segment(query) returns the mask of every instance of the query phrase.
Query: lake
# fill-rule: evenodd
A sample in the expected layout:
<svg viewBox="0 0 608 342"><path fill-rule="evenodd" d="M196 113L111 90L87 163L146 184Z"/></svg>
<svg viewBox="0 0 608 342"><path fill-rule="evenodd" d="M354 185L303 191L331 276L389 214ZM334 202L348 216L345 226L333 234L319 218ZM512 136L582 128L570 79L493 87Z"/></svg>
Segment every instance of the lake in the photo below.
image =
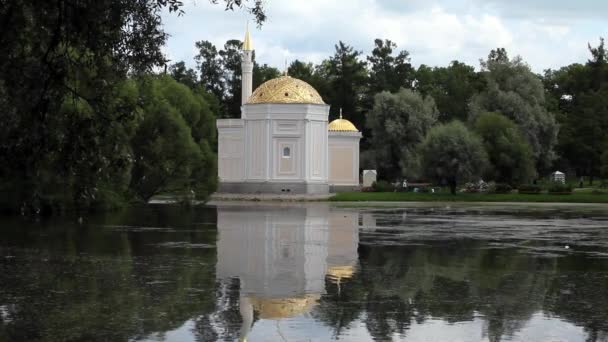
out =
<svg viewBox="0 0 608 342"><path fill-rule="evenodd" d="M236 202L190 208L168 205L153 205L82 219L65 217L48 219L0 218L0 341L392 341L608 341L608 206L447 205L437 204L412 204L405 207L341 207L324 203L294 204Z"/></svg>

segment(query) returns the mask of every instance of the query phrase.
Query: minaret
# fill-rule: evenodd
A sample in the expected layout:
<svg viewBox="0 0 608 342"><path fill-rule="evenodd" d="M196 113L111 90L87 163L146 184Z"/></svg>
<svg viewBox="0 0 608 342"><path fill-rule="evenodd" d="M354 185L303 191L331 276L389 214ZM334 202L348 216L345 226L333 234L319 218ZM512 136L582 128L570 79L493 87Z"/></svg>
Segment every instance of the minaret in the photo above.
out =
<svg viewBox="0 0 608 342"><path fill-rule="evenodd" d="M252 86L253 60L253 46L249 32L248 27L247 28L243 42L242 53L242 60L241 64L242 72L242 105L246 104L253 91Z"/></svg>

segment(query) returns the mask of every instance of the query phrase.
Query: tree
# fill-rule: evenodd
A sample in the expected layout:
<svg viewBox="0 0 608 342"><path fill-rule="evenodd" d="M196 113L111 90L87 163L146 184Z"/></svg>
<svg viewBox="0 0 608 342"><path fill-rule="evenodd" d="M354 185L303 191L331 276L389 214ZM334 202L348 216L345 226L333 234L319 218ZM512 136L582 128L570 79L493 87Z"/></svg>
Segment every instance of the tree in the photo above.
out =
<svg viewBox="0 0 608 342"><path fill-rule="evenodd" d="M0 173L2 198L8 198L7 206L9 210L39 213L58 198L64 204L86 208L98 198L101 180L111 186L110 165L120 166L126 171L121 151L128 150L128 140L122 133L129 132L139 113L137 101L117 101L117 95L122 91L120 85L128 76L150 72L155 67L163 67L166 62L161 50L167 36L162 30L161 13L164 8L180 13L181 0L102 1L49 0L43 2L30 0L16 1L3 1L0 10L0 110L3 122L0 126ZM259 24L265 19L262 3L257 1L249 6L247 1L221 0L230 9L243 7L255 16ZM75 174L78 182L61 185Z"/></svg>
<svg viewBox="0 0 608 342"><path fill-rule="evenodd" d="M594 177L600 173L600 160L603 150L603 146L607 143L608 129L608 66L603 40L601 39L598 48L589 47L592 57L585 65L579 64L573 64L554 71L549 70L545 72L545 87L559 113L558 120L561 126L559 137L558 151L562 157L559 161L560 167L574 169L579 176L588 175L591 185Z"/></svg>
<svg viewBox="0 0 608 342"><path fill-rule="evenodd" d="M375 94L384 91L395 92L402 88L411 88L414 77L414 70L410 63L409 51L404 50L399 52L397 56L393 56L393 50L398 46L390 40L375 39L375 45L371 55L367 57L368 64L370 69L369 76L369 86L368 90L372 99Z"/></svg>
<svg viewBox="0 0 608 342"><path fill-rule="evenodd" d="M438 113L434 100L430 97L423 97L414 91L402 88L396 93L383 92L375 96L373 109L368 115L367 125L372 134L369 153L373 156L373 162L379 170L381 177L391 180L403 175L413 175L417 160L415 150L415 146L422 141L427 131L437 120Z"/></svg>
<svg viewBox="0 0 608 342"><path fill-rule="evenodd" d="M455 194L458 183L463 181L467 181L480 176L487 163L487 156L480 138L470 131L460 121L452 121L452 122L438 125L430 129L427 135L417 149L421 159L421 166L423 174L434 179L439 182L444 182L449 185L451 193Z"/></svg>
<svg viewBox="0 0 608 342"><path fill-rule="evenodd" d="M192 68L187 68L184 61L179 62L174 64L169 67L169 71L171 76L177 81L187 86L192 89L196 88L198 84L197 74Z"/></svg>
<svg viewBox="0 0 608 342"><path fill-rule="evenodd" d="M316 66L311 63L305 63L295 59L288 67L288 75L295 78L302 80L308 83L319 92L325 102L331 104L331 100L333 95L332 88L329 78L329 61L327 60Z"/></svg>
<svg viewBox="0 0 608 342"><path fill-rule="evenodd" d="M164 191L187 190L202 189L203 197L212 192L216 183L215 157L210 148L211 143L215 140L214 117L209 111L202 97L198 96L185 86L168 77L148 78L141 80L141 96L145 104L143 109L144 117L135 134L132 141L134 161L130 187L139 198L146 202L153 196Z"/></svg>
<svg viewBox="0 0 608 342"><path fill-rule="evenodd" d="M267 81L278 77L281 75L280 71L276 68L269 66L266 64L260 65L254 62L253 75L253 89L256 89L258 86Z"/></svg>
<svg viewBox="0 0 608 342"><path fill-rule="evenodd" d="M608 146L606 147L605 147L601 157L601 175L604 179L608 179Z"/></svg>
<svg viewBox="0 0 608 342"><path fill-rule="evenodd" d="M365 127L365 117L358 105L361 96L364 92L367 81L367 76L366 63L360 59L362 53L340 41L335 47L335 53L327 63L322 63L319 70L321 73L325 72L331 88L330 89L331 93L328 97L330 100L330 116L337 119L340 108L349 115L349 119L358 127Z"/></svg>
<svg viewBox="0 0 608 342"><path fill-rule="evenodd" d="M224 72L223 76L225 85L225 110L228 117L240 117L241 98L242 84L241 57L242 41L233 39L226 42L223 50L219 51Z"/></svg>
<svg viewBox="0 0 608 342"><path fill-rule="evenodd" d="M425 96L431 96L435 99L439 112L439 120L445 122L457 119L462 121L466 121L468 113L468 105L472 97L483 89L483 80L480 74L476 73L473 67L457 61L452 61L448 67L437 67L431 68L425 65L421 65L416 72L415 89Z"/></svg>
<svg viewBox="0 0 608 342"><path fill-rule="evenodd" d="M225 86L223 78L223 71L222 62L218 54L217 48L210 41L199 41L194 44L199 53L194 57L200 74L200 82L207 91L213 93L218 99L223 100L225 93Z"/></svg>
<svg viewBox="0 0 608 342"><path fill-rule="evenodd" d="M537 167L541 170L547 170L555 158L554 148L557 142L558 126L554 114L547 111L543 85L539 77L532 73L528 65L524 63L520 57L509 59L504 49L497 49L490 52L487 60L481 62L486 84L486 88L480 93L474 96L471 100L469 118L470 122L475 122L478 116L486 112L498 112L514 121L521 129L532 148Z"/></svg>
<svg viewBox="0 0 608 342"><path fill-rule="evenodd" d="M474 125L474 130L481 138L488 156L490 166L486 174L488 178L496 181L513 185L529 182L535 175L534 161L531 149L526 139L513 121L498 113L484 113L479 116Z"/></svg>

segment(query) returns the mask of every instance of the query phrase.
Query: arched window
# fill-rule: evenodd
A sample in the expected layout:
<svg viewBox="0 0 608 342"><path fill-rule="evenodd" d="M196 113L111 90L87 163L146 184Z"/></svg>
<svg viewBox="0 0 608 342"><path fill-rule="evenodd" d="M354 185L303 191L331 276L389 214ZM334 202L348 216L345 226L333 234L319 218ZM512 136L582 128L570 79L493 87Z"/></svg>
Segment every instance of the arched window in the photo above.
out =
<svg viewBox="0 0 608 342"><path fill-rule="evenodd" d="M283 150L283 155L282 153L283 158L290 158L291 156L291 151L289 147L284 147Z"/></svg>

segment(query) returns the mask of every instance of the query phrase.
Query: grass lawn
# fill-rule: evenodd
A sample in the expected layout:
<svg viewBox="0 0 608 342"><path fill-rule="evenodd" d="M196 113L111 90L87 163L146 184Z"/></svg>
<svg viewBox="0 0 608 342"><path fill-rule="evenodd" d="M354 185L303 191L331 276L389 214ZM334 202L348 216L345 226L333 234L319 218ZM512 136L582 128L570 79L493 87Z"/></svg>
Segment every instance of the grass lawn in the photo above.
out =
<svg viewBox="0 0 608 342"><path fill-rule="evenodd" d="M516 193L504 194L464 193L460 193L453 195L444 192L436 193L391 192L349 192L339 193L330 199L332 201L343 201L347 202L362 201L391 201L396 202L400 201L431 202L435 201L440 202L553 202L576 203L608 203L608 194L594 194L581 191L566 195L546 194L548 193L536 194L520 194Z"/></svg>

